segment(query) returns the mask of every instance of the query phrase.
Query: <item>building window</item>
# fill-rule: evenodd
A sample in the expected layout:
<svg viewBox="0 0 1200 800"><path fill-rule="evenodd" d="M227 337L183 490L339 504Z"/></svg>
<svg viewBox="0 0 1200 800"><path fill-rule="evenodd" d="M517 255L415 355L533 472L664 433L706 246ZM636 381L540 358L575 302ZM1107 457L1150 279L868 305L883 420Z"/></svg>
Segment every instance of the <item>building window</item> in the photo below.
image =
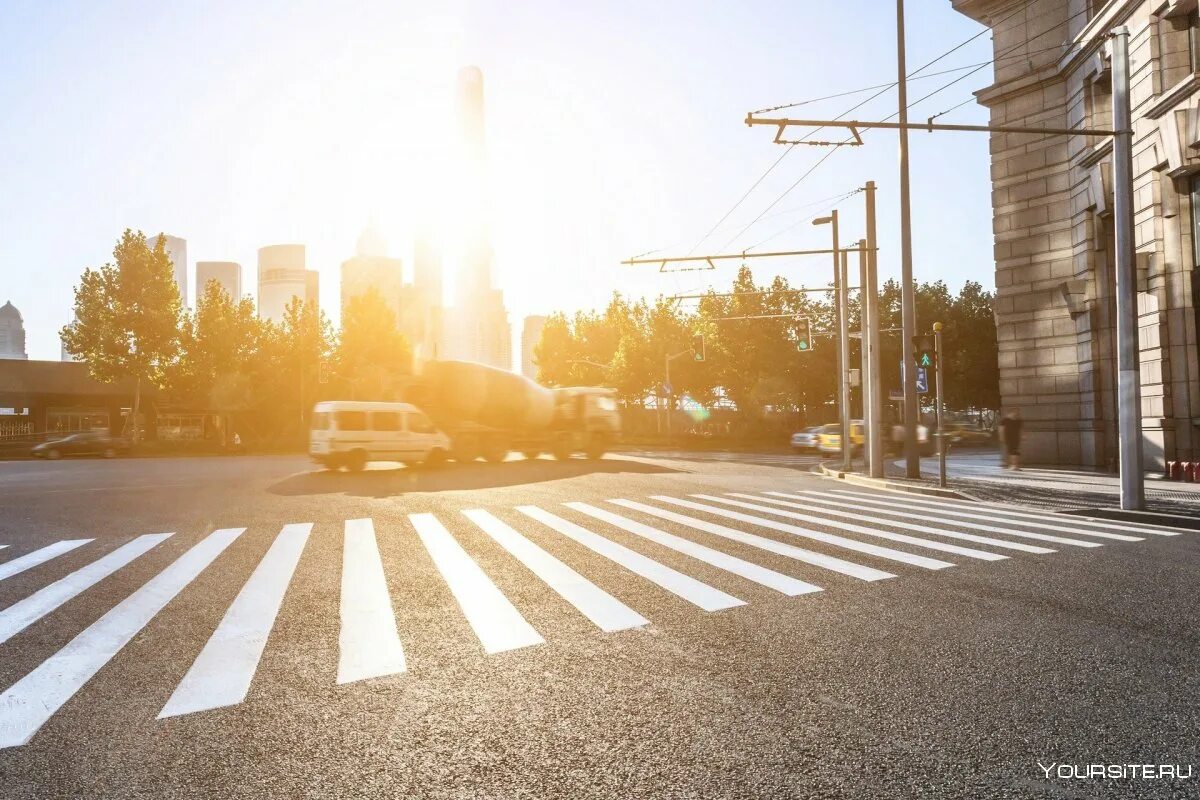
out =
<svg viewBox="0 0 1200 800"><path fill-rule="evenodd" d="M1159 93L1165 92L1182 80L1196 73L1200 60L1200 10L1195 10L1185 16L1160 18L1155 25L1158 55L1158 65Z"/></svg>
<svg viewBox="0 0 1200 800"><path fill-rule="evenodd" d="M1191 211L1191 233L1193 257L1193 269L1200 269L1200 176L1193 176L1190 180L1189 188Z"/></svg>

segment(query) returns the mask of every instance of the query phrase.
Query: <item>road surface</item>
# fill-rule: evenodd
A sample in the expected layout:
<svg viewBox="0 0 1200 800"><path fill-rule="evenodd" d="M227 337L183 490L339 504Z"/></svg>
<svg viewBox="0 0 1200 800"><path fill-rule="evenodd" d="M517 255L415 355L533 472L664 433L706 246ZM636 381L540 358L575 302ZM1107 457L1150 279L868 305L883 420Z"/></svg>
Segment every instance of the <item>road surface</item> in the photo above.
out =
<svg viewBox="0 0 1200 800"><path fill-rule="evenodd" d="M56 797L560 797L967 798L1200 797L1199 533L863 489L811 475L806 457L660 453L557 462L546 459L425 471L379 465L360 475L314 471L301 457L263 457L0 463L0 795L7 799ZM1177 766L1194 777L1082 777L1093 764Z"/></svg>

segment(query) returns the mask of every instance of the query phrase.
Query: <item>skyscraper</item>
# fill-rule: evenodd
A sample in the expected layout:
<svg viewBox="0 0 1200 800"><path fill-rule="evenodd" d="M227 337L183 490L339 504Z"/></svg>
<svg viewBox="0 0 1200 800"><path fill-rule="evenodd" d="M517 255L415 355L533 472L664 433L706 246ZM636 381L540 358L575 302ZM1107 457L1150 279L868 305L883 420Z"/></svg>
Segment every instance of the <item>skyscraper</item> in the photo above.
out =
<svg viewBox="0 0 1200 800"><path fill-rule="evenodd" d="M278 323L283 320L288 304L295 298L308 300L312 287L305 265L305 246L300 244L282 244L263 247L258 250L258 316Z"/></svg>
<svg viewBox="0 0 1200 800"><path fill-rule="evenodd" d="M179 291L182 306L186 308L189 304L187 273L187 244L185 239L169 235L161 234L164 244L164 248L173 265L173 275ZM151 249L155 248L161 235L147 236L147 243Z"/></svg>
<svg viewBox="0 0 1200 800"><path fill-rule="evenodd" d="M27 359L25 330L22 317L17 308L8 300L0 309L0 359L12 359L23 360Z"/></svg>
<svg viewBox="0 0 1200 800"><path fill-rule="evenodd" d="M341 307L343 315L351 299L367 294L372 288L378 293L399 321L401 316L400 302L403 285L402 259L388 257L386 244L373 228L368 227L358 239L355 256L341 264L340 295Z"/></svg>
<svg viewBox="0 0 1200 800"><path fill-rule="evenodd" d="M242 296L241 281L241 265L235 262L213 261L197 261L196 266L196 298L198 303L208 282L213 280L217 281L233 301L237 302Z"/></svg>
<svg viewBox="0 0 1200 800"><path fill-rule="evenodd" d="M532 379L537 380L537 365L534 358L534 350L541 338L542 331L549 317L542 315L533 315L525 317L522 333L522 374Z"/></svg>
<svg viewBox="0 0 1200 800"><path fill-rule="evenodd" d="M455 355L505 369L513 370L511 332L501 290L493 288L492 277L493 258L488 220L488 196L482 71L472 65L459 71L457 81L458 153L461 178L456 195L460 229L458 238L461 248L457 280Z"/></svg>

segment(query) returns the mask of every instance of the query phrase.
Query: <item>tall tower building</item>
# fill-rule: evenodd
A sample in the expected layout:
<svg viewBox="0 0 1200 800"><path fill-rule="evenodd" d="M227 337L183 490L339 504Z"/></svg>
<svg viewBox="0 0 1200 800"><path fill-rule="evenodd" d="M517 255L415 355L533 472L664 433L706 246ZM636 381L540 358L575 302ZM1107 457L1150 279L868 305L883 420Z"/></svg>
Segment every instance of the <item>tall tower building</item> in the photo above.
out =
<svg viewBox="0 0 1200 800"><path fill-rule="evenodd" d="M461 69L457 76L458 156L461 175L457 195L460 229L458 239L461 246L457 284L455 318L457 356L509 370L513 369L511 331L501 291L492 285L493 257L488 219L488 187L485 139L483 77L480 68L472 66Z"/></svg>
<svg viewBox="0 0 1200 800"><path fill-rule="evenodd" d="M308 301L311 287L305 263L305 246L300 244L282 244L263 247L258 250L258 316L278 323L283 320L288 305L295 297Z"/></svg>
<svg viewBox="0 0 1200 800"><path fill-rule="evenodd" d="M235 303L240 300L242 295L241 280L241 265L235 262L213 261L197 261L196 266L196 291L195 295L197 303L208 283L215 280Z"/></svg>
<svg viewBox="0 0 1200 800"><path fill-rule="evenodd" d="M401 317L401 296L403 288L403 272L401 259L388 257L386 244L373 228L368 227L358 239L355 256L342 263L340 281L340 301L343 315L351 299L364 295L373 288L379 294L399 321Z"/></svg>
<svg viewBox="0 0 1200 800"><path fill-rule="evenodd" d="M416 312L421 316L422 337L411 341L415 357L419 360L432 360L449 357L452 353L446 340L443 311L444 298L443 265L441 252L430 228L424 225L420 230L414 243L413 276L412 290Z"/></svg>
<svg viewBox="0 0 1200 800"><path fill-rule="evenodd" d="M147 243L151 249L155 248L159 239L162 238L164 242L164 248L173 265L173 275L179 291L182 306L186 308L189 304L187 273L187 246L184 238L162 234L147 237Z"/></svg>
<svg viewBox="0 0 1200 800"><path fill-rule="evenodd" d="M548 317L541 315L533 315L525 317L522 333L522 374L536 381L538 369L534 359L534 350L541 338L542 331L547 321Z"/></svg>
<svg viewBox="0 0 1200 800"><path fill-rule="evenodd" d="M6 359L27 360L26 338L22 315L10 301L0 307L0 359Z"/></svg>

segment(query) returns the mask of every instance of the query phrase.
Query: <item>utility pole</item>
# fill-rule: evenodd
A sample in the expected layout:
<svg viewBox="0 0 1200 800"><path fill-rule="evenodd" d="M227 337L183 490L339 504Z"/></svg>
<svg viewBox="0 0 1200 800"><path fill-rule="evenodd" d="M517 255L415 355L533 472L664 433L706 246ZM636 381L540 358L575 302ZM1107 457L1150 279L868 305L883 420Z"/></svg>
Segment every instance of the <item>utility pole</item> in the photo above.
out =
<svg viewBox="0 0 1200 800"><path fill-rule="evenodd" d="M901 268L902 360L906 367L902 372L903 379L906 476L911 479L920 478L920 458L917 440L917 419L919 408L916 388L916 373L912 366L913 362L912 339L916 332L915 309L915 292L913 284L909 157L907 129L908 115L904 0L897 0L897 59L899 112L898 121L903 127L899 128L899 178L901 233Z"/></svg>
<svg viewBox="0 0 1200 800"><path fill-rule="evenodd" d="M945 488L947 484L946 465L946 442L944 432L943 356L942 337L942 322L935 322L932 327L934 332L935 349L936 409L937 443L939 460L939 486Z"/></svg>
<svg viewBox="0 0 1200 800"><path fill-rule="evenodd" d="M881 383L881 362L878 307L878 292L876 214L876 186L874 181L868 181L865 188L866 200L866 226L867 280L861 286L861 303L865 320L863 345L869 354L869 383L871 387L870 403L871 407L866 437L870 477L883 478L885 473L883 455L883 399L885 390Z"/></svg>
<svg viewBox="0 0 1200 800"><path fill-rule="evenodd" d="M694 352L694 348L690 348L671 355L666 355L665 360L666 404L667 424L666 422L668 445L672 442L673 437L672 430L672 413L674 409L674 388L671 382L670 369L671 362L676 359Z"/></svg>
<svg viewBox="0 0 1200 800"><path fill-rule="evenodd" d="M837 273L837 301L839 332L839 350L838 355L842 435L841 433L842 468L845 473L852 469L852 456L849 363L848 280L848 250L842 250L840 254L840 262Z"/></svg>
<svg viewBox="0 0 1200 800"><path fill-rule="evenodd" d="M861 239L858 244L858 251L860 272L859 293L860 317L860 340L861 376L860 389L862 401L864 434L863 452L864 464L863 472L870 475L872 468L871 440L874 423L872 398L877 389L872 379L872 374L869 324L867 310L867 287L869 283L869 261L866 239Z"/></svg>
<svg viewBox="0 0 1200 800"><path fill-rule="evenodd" d="M1115 233L1119 449L1120 471L1120 502L1122 510L1143 510L1145 506L1143 470L1140 394L1140 361L1137 319L1132 160L1132 143L1128 41L1129 28L1122 26L1115 29L1112 36L1112 103L1114 128L1113 167Z"/></svg>

